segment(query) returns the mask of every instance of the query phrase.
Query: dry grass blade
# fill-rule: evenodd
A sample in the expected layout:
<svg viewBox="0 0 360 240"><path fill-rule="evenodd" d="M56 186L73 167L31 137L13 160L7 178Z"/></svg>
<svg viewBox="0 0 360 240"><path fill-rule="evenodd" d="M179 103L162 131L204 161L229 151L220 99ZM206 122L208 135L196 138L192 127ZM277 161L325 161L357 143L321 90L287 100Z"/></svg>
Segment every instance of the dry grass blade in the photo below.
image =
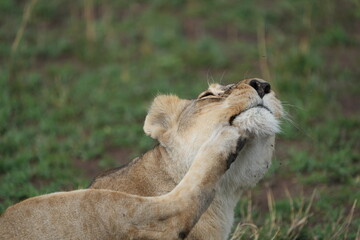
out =
<svg viewBox="0 0 360 240"><path fill-rule="evenodd" d="M344 234L343 240L344 239L346 240L347 238L349 227L352 221L356 206L357 202L357 200L355 200L353 204L349 214L346 218L345 222L342 224L341 225L339 221L339 223L335 225L335 227L339 226L336 232L331 235L333 236L329 239L331 240L334 239L341 239L339 238L341 234ZM357 240L358 238L358 233L356 238ZM341 215L339 218L340 219L342 219Z"/></svg>
<svg viewBox="0 0 360 240"><path fill-rule="evenodd" d="M280 231L280 226L274 235L271 239L271 240L275 240Z"/></svg>
<svg viewBox="0 0 360 240"><path fill-rule="evenodd" d="M273 231L276 225L276 211L274 198L273 194L271 190L268 190L267 193L267 198L269 211L270 217L270 228L269 233L270 235Z"/></svg>
<svg viewBox="0 0 360 240"><path fill-rule="evenodd" d="M287 197L289 200L291 211L291 219L294 219L295 217L295 213L294 202L292 197L286 185L285 189L285 193Z"/></svg>
<svg viewBox="0 0 360 240"><path fill-rule="evenodd" d="M241 240L242 238L249 228L252 232L252 234L253 235L249 236L255 240L258 240L259 238L259 230L257 226L255 224L251 223L239 223L236 228L230 239L231 240ZM248 237L247 239L249 239Z"/></svg>
<svg viewBox="0 0 360 240"><path fill-rule="evenodd" d="M348 218L347 216L347 220L345 224L345 230L344 239L346 240L347 238L349 227L353 218L353 217L355 210L357 202L357 199L356 199L353 204L350 212Z"/></svg>
<svg viewBox="0 0 360 240"><path fill-rule="evenodd" d="M304 209L305 204L303 198L302 201L301 206L297 214L293 214L294 210L293 202L290 194L287 190L287 194L291 205L292 216L291 225L287 232L287 238L290 239L296 239L305 225L306 225L310 216L311 216L310 211L312 205L315 197L316 192L316 188L312 194L309 202L305 210Z"/></svg>
<svg viewBox="0 0 360 240"><path fill-rule="evenodd" d="M84 0L84 14L86 25L86 37L87 41L91 43L95 41L96 35L96 33L94 23L94 4L93 0Z"/></svg>
<svg viewBox="0 0 360 240"><path fill-rule="evenodd" d="M26 6L24 11L21 24L16 34L16 36L14 41L12 44L11 48L12 54L15 54L18 48L20 42L24 33L26 26L29 20L33 9L37 1L38 0L31 0Z"/></svg>
<svg viewBox="0 0 360 240"><path fill-rule="evenodd" d="M249 198L247 208L247 214L246 221L249 222L253 222L252 215L252 196L251 191L248 191L248 200Z"/></svg>

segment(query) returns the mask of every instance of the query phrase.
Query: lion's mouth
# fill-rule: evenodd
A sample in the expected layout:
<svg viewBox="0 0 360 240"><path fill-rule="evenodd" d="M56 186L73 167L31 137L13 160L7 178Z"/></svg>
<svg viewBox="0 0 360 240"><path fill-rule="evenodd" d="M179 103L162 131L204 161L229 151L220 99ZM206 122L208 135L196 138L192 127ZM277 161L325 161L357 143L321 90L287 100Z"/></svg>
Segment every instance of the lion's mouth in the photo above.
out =
<svg viewBox="0 0 360 240"><path fill-rule="evenodd" d="M266 106L262 104L256 104L258 105L254 106L248 108L241 112L230 117L229 122L229 123L231 126L236 117L251 109L256 108L261 108L265 109L271 113L272 114L274 113Z"/></svg>
<svg viewBox="0 0 360 240"><path fill-rule="evenodd" d="M274 113L266 106L262 104L258 104L257 106L249 108L249 109L254 108L263 108L270 112L272 114ZM245 111L242 112L244 112L248 110L247 108Z"/></svg>

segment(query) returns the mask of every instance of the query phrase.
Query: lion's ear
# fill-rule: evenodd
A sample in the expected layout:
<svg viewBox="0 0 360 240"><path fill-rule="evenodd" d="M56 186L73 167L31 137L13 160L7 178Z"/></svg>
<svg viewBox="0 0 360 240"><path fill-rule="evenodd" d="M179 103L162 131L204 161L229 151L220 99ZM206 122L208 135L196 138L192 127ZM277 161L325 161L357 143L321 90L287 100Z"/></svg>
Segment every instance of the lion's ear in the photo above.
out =
<svg viewBox="0 0 360 240"><path fill-rule="evenodd" d="M160 141L161 143L161 138L164 133L175 124L181 112L187 104L188 100L184 100L180 99L176 96L170 95L158 95L154 100L145 119L144 128L145 133L151 137Z"/></svg>

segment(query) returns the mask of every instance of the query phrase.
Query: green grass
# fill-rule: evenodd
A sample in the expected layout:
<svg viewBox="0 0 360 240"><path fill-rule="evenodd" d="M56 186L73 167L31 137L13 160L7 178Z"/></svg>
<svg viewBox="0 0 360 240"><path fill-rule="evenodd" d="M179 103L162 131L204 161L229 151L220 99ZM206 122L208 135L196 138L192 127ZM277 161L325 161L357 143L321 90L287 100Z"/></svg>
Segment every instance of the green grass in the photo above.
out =
<svg viewBox="0 0 360 240"><path fill-rule="evenodd" d="M360 146L359 91L360 33L355 22L360 22L360 6L358 1L299 1L281 0L268 2L244 0L239 3L228 1L137 1L49 1L21 1L1 0L0 6L0 213L10 205L28 197L51 192L86 187L97 171L120 165L119 153L128 159L150 148L155 143L143 134L142 125L150 102L159 93L173 93L185 98L193 98L211 82L232 83L247 77L258 77L270 80L284 104L290 120L283 121L283 132L279 137L273 166L265 178L252 192L252 197L244 196L236 210L237 218L243 231L238 239L256 238L256 234L262 239L331 239L358 239L360 222L359 203L352 209L353 203L360 198ZM24 20L24 9L31 3L28 18ZM304 218L300 225L289 232L295 221ZM274 199L268 204L269 197L268 190L273 193ZM84 14L85 9L93 9L93 15ZM317 189L312 202L310 193ZM246 210L250 202L252 207L250 212ZM301 212L301 217L297 218L295 212ZM337 226L345 226L337 233ZM286 194L286 186L292 197ZM14 44L16 37L19 45Z"/></svg>

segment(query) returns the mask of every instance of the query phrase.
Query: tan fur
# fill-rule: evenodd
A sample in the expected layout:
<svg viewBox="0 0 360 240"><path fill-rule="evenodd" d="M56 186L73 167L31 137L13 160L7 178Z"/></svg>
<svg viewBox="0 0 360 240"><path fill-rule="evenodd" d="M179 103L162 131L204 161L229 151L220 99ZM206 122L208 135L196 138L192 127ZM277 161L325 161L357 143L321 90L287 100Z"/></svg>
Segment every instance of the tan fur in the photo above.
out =
<svg viewBox="0 0 360 240"><path fill-rule="evenodd" d="M215 184L228 168L227 158L239 150L236 146L240 135L236 128L224 123L218 126L217 130L201 148L188 172L183 179L170 193L157 197L142 197L109 190L95 189L80 190L69 192L54 193L28 199L9 208L0 218L0 239L24 239L28 240L35 239L184 239L198 220L202 213L207 209L215 194ZM211 155L211 160L207 157Z"/></svg>
<svg viewBox="0 0 360 240"><path fill-rule="evenodd" d="M233 124L237 126L242 136L248 138L248 142L231 168L219 182L214 200L191 232L187 239L216 239L227 239L233 220L233 210L243 190L253 186L259 181L271 164L271 158L274 148L274 136L276 131L274 126L283 114L281 103L275 96L273 90L261 99L255 90L248 83L253 79L247 79L238 83L225 86L218 84L213 84L196 99L192 100L179 99L178 97L162 95L157 97L154 101L145 120L144 129L146 134L159 141L160 145L140 157L133 160L129 165L119 169L104 173L95 179L90 188L97 189L110 189L145 196L159 196L172 190L181 180L188 170L194 158L203 144L216 130L219 123L229 122L232 117L240 113L245 109L251 109L235 118ZM271 112L261 108L255 108L260 104L268 108ZM271 114L269 121L264 118ZM210 153L207 158L213 158Z"/></svg>

